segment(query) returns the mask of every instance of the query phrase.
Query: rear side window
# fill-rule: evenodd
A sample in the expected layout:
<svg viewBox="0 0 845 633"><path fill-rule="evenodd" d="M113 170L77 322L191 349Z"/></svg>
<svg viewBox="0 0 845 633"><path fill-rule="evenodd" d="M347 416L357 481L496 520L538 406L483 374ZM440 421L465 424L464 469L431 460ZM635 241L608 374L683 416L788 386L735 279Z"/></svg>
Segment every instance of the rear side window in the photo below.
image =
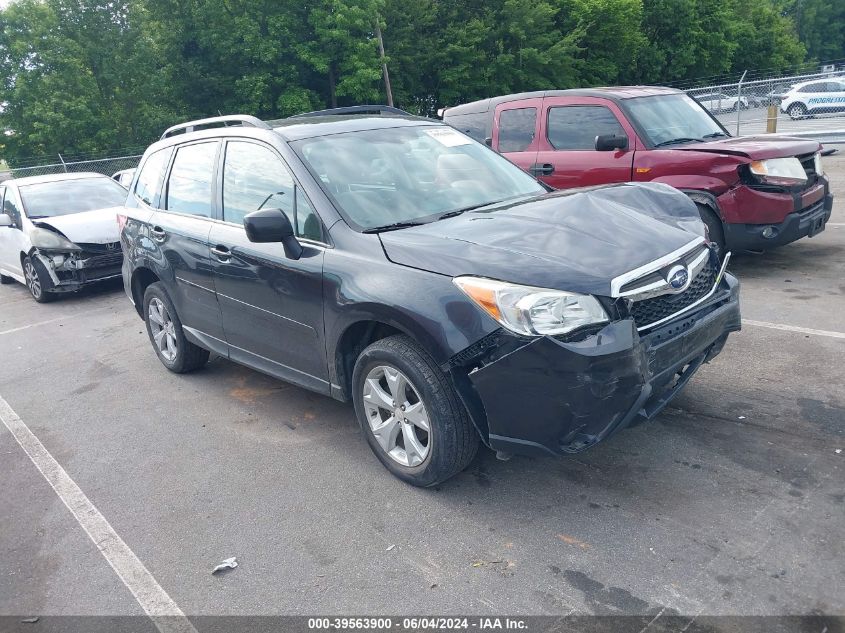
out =
<svg viewBox="0 0 845 633"><path fill-rule="evenodd" d="M182 146L177 151L170 174L167 189L167 210L172 212L207 217L212 216L212 176L217 145L217 141Z"/></svg>
<svg viewBox="0 0 845 633"><path fill-rule="evenodd" d="M809 93L822 92L826 89L826 84L819 83L815 83L804 86L797 91L803 93Z"/></svg>
<svg viewBox="0 0 845 633"><path fill-rule="evenodd" d="M498 150L503 153L525 151L531 144L533 140L536 126L537 108L526 108L503 110L499 116Z"/></svg>
<svg viewBox="0 0 845 633"><path fill-rule="evenodd" d="M557 150L595 150L595 138L600 135L610 134L625 135L624 130L615 116L606 106L567 106L549 108L547 136L552 147Z"/></svg>
<svg viewBox="0 0 845 633"><path fill-rule="evenodd" d="M137 182L134 190L135 195L146 204L153 207L157 201L163 177L171 152L171 148L165 148L152 153L147 158L139 174ZM127 181L126 185L131 184Z"/></svg>
<svg viewBox="0 0 845 633"><path fill-rule="evenodd" d="M241 225L246 214L257 210L278 208L286 213L297 236L322 241L322 225L308 201L298 188L294 187L294 181L282 159L268 147L249 142L231 141L226 146L223 177L223 220Z"/></svg>
<svg viewBox="0 0 845 633"><path fill-rule="evenodd" d="M483 143L488 134L487 125L488 112L479 112L445 117L444 122L474 139Z"/></svg>

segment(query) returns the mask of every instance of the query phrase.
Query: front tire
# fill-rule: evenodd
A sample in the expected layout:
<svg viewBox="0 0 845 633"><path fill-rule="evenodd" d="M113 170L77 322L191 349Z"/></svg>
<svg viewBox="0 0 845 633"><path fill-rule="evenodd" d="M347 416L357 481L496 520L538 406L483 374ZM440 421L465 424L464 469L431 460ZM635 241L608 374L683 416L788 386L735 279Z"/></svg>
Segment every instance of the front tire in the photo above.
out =
<svg viewBox="0 0 845 633"><path fill-rule="evenodd" d="M186 373L197 369L205 365L209 358L209 351L197 346L186 339L181 322L173 304L161 283L157 282L150 285L145 292L143 304L147 331L153 348L163 365L173 373Z"/></svg>
<svg viewBox="0 0 845 633"><path fill-rule="evenodd" d="M795 103L790 105L787 111L790 117L794 120L800 120L806 118L807 114L807 109L805 105L801 103Z"/></svg>
<svg viewBox="0 0 845 633"><path fill-rule="evenodd" d="M701 219L707 227L710 241L716 246L717 253L720 262L723 260L726 250L723 224L721 220L711 207L702 204L696 203Z"/></svg>
<svg viewBox="0 0 845 633"><path fill-rule="evenodd" d="M53 286L52 281L41 263L27 256L22 261L26 285L35 301L39 303L47 303L53 301L57 296L49 291Z"/></svg>
<svg viewBox="0 0 845 633"><path fill-rule="evenodd" d="M437 485L457 474L471 462L478 449L479 437L464 407L450 382L434 361L416 342L404 335L396 335L377 341L366 348L356 360L352 380L353 397L356 414L370 447L385 467L398 478L412 485L426 487Z"/></svg>

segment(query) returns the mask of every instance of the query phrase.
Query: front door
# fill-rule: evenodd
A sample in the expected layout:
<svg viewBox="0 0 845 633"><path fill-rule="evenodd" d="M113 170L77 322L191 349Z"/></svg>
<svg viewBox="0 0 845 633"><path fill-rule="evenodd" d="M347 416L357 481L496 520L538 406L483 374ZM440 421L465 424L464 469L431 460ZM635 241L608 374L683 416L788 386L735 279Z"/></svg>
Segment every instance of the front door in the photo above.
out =
<svg viewBox="0 0 845 633"><path fill-rule="evenodd" d="M271 146L247 140L230 140L226 144L221 176L222 221L214 224L209 239L215 273L215 284L231 358L249 364L286 380L320 391L329 391L325 345L323 337L322 282L324 235L322 224L281 158ZM244 215L262 209L279 208L287 214L304 248L301 258L297 260L287 258L281 243L253 243L248 240L243 225Z"/></svg>
<svg viewBox="0 0 845 633"><path fill-rule="evenodd" d="M540 180L557 189L563 189L631 181L636 135L613 103L597 98L548 97L543 101L546 114L542 117L537 164L554 166L550 172L539 176ZM596 136L607 134L624 135L628 137L628 148L624 150L598 151L594 148Z"/></svg>
<svg viewBox="0 0 845 633"><path fill-rule="evenodd" d="M23 281L23 275L20 254L28 250L26 237L22 229L21 204L17 192L14 187L0 187L0 209L12 220L12 225L7 227L0 227L0 269L11 275L15 275L18 280Z"/></svg>

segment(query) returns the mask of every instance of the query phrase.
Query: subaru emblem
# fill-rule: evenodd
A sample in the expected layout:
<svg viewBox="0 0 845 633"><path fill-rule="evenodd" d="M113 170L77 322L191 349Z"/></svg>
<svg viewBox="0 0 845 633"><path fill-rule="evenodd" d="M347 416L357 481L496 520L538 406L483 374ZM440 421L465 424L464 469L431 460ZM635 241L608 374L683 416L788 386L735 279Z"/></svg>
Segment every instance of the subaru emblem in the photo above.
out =
<svg viewBox="0 0 845 633"><path fill-rule="evenodd" d="M680 265L676 265L670 269L666 277L666 279L670 287L676 292L681 292L687 288L689 280L689 273L686 267Z"/></svg>

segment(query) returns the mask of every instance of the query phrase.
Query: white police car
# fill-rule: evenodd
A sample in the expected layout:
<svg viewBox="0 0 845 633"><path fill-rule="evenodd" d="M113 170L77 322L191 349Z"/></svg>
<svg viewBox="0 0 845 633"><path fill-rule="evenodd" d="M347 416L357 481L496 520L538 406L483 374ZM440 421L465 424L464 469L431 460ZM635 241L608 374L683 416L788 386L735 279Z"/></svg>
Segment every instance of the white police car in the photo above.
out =
<svg viewBox="0 0 845 633"><path fill-rule="evenodd" d="M802 119L809 115L845 111L845 78L829 78L805 82L794 85L783 97L781 103L781 111L788 114L793 119Z"/></svg>

